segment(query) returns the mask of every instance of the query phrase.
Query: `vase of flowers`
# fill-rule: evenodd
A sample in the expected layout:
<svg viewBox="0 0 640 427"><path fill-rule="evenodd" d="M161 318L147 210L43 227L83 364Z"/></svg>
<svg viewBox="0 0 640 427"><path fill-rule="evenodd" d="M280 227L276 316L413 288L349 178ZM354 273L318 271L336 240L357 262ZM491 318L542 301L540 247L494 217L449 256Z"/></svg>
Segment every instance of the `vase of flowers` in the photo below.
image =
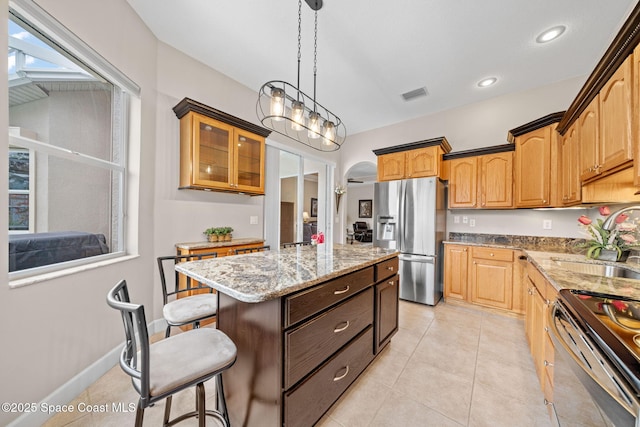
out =
<svg viewBox="0 0 640 427"><path fill-rule="evenodd" d="M628 256L629 250L638 247L638 241L636 236L637 226L636 224L624 222L629 218L624 214L620 214L615 221L615 227L610 230L603 228L604 221L598 218L595 222L585 215L579 216L578 221L589 237L584 245L587 249L586 254L587 258L611 261L625 261ZM601 206L599 210L600 215L605 217L611 214L609 206Z"/></svg>
<svg viewBox="0 0 640 427"><path fill-rule="evenodd" d="M336 210L338 214L341 197L346 193L346 188L341 185L337 185L334 190L336 199Z"/></svg>

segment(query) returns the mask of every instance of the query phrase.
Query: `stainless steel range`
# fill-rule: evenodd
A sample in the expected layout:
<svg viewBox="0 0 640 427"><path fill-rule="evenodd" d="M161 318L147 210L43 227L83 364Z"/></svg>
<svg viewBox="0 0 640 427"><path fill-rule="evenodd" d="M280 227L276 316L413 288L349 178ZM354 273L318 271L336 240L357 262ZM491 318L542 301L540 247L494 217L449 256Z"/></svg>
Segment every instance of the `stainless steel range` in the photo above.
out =
<svg viewBox="0 0 640 427"><path fill-rule="evenodd" d="M603 426L639 426L640 394L640 301L628 298L585 291L562 289L550 313L549 331L555 347L553 407L558 425Z"/></svg>

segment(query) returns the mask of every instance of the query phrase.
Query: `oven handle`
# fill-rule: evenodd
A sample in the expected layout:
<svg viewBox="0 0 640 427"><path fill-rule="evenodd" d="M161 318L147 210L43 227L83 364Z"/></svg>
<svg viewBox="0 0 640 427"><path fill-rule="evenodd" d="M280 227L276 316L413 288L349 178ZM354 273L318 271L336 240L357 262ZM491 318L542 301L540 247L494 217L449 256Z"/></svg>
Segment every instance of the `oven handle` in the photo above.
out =
<svg viewBox="0 0 640 427"><path fill-rule="evenodd" d="M561 304L556 300L551 310L548 311L548 316L547 320L549 329L556 341L558 343L563 347L563 351L603 390L615 400L624 408L628 411L633 414L629 407L628 403L622 401L619 397L612 394L608 389L591 371L577 356L571 349L559 332L555 322L556 313L559 311L561 316L562 316L567 320L580 336L583 340L587 339L584 334L575 323L569 314L564 309L559 306ZM619 389L618 391L626 395L624 391ZM605 370L608 376L612 375ZM614 382L618 388L617 382ZM592 342L589 338L588 342Z"/></svg>

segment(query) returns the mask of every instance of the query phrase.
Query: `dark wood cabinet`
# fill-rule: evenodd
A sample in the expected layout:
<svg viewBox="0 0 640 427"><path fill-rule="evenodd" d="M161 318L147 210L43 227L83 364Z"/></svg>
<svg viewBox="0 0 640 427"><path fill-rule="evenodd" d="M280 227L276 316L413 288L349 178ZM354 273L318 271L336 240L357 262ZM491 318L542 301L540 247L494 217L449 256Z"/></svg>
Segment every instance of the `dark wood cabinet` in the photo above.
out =
<svg viewBox="0 0 640 427"><path fill-rule="evenodd" d="M235 365L223 374L227 404L230 410L232 425L255 426L310 426L317 422L374 358L376 352L388 343L398 328L398 258L394 257L326 281L310 288L275 299L256 303L243 302L221 292L219 296L218 328L226 333L238 346L238 358Z"/></svg>
<svg viewBox="0 0 640 427"><path fill-rule="evenodd" d="M399 276L396 275L376 284L375 291L375 302L376 312L375 316L376 330L375 343L374 351L376 354L385 346L389 343L392 337L398 331L399 301Z"/></svg>

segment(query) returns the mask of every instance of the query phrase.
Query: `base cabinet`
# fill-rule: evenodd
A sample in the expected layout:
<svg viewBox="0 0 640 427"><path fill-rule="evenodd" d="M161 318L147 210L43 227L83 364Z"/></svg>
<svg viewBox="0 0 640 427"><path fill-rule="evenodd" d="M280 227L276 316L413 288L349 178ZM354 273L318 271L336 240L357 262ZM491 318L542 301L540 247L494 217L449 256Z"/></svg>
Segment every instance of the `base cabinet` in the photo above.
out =
<svg viewBox="0 0 640 427"><path fill-rule="evenodd" d="M398 261L396 257L327 281L311 288L276 299L257 303L241 302L223 293L219 294L219 328L233 340L238 348L238 358L233 367L223 373L226 398L232 425L253 426L313 426L375 357L377 351L387 344L398 328Z"/></svg>
<svg viewBox="0 0 640 427"><path fill-rule="evenodd" d="M527 296L525 322L525 332L540 384L544 394L546 402L553 402L553 377L554 347L548 332L547 317L551 306L557 295L557 291L553 287L531 263L527 267Z"/></svg>
<svg viewBox="0 0 640 427"><path fill-rule="evenodd" d="M510 311L521 312L521 293L519 289L521 282L518 274L514 274L514 251L510 249L452 244L445 244L444 298L449 299L463 301L487 307Z"/></svg>

